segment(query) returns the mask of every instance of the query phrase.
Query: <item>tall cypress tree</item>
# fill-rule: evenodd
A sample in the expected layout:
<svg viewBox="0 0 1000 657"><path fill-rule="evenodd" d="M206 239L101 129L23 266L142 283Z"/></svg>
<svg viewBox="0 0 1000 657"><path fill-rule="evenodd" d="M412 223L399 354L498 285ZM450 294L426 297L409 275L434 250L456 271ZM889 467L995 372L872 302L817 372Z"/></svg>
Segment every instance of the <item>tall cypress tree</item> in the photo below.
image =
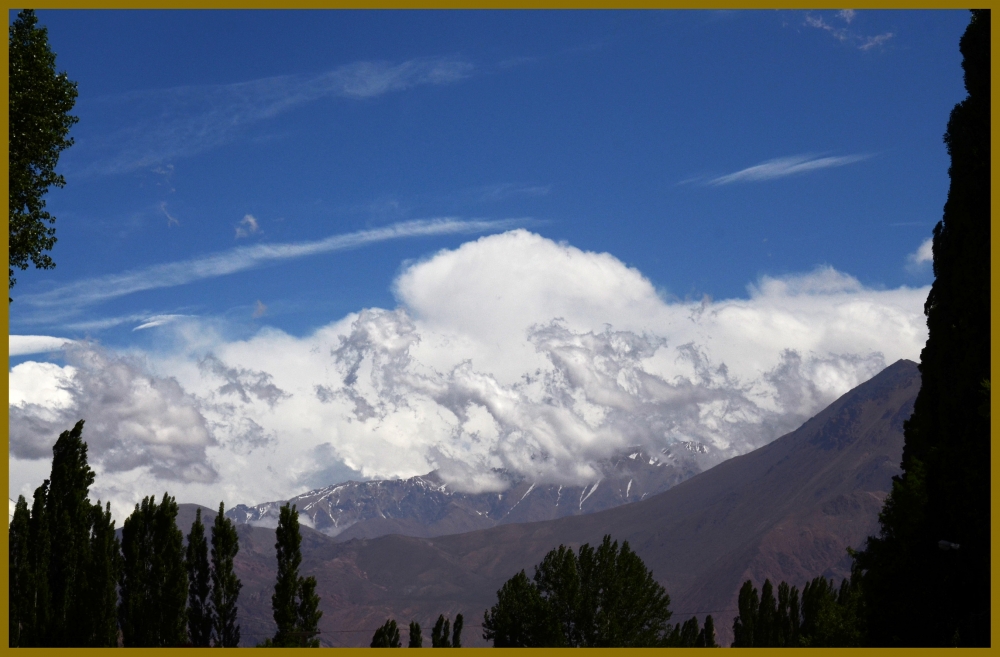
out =
<svg viewBox="0 0 1000 657"><path fill-rule="evenodd" d="M943 216L933 232L934 282L925 305L929 337L921 355L922 384L910 419L904 426L903 474L896 479L880 516L880 531L855 558L863 574L862 585L869 643L878 646L990 646L990 521L990 427L988 414L980 410L988 396L990 369L990 10L974 10L969 26L960 41L967 98L953 108L944 139L951 159L950 186Z"/></svg>
<svg viewBox="0 0 1000 657"><path fill-rule="evenodd" d="M220 503L219 511L213 524L211 542L212 617L215 636L215 647L238 647L240 642L240 627L237 621L237 603L242 584L235 574L234 560L239 550L238 537L234 523L224 515L224 503Z"/></svg>
<svg viewBox="0 0 1000 657"><path fill-rule="evenodd" d="M209 604L210 586L210 573L207 542L199 508L188 536L186 556L185 560L188 576L188 626L190 641L194 647L210 647L213 619Z"/></svg>

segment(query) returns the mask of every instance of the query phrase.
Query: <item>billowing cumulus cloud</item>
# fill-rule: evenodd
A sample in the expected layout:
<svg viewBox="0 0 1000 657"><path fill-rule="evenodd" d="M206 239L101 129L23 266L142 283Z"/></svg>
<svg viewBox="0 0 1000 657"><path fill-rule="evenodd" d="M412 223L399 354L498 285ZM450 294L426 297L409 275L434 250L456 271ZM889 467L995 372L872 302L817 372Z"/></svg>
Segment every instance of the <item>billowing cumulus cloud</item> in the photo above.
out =
<svg viewBox="0 0 1000 657"><path fill-rule="evenodd" d="M12 463L42 458L63 419L85 417L101 493L125 510L142 495L164 487L180 498L209 505L264 502L348 478L413 476L437 469L454 489L499 491L505 484L495 473L501 468L540 482L583 483L599 478L601 460L635 444L658 450L683 442L703 446L702 467L760 446L791 430L838 397L899 358L917 359L926 337L922 307L928 289L872 290L830 267L784 278L762 278L749 286L746 298L690 303L665 301L647 279L609 254L587 252L518 230L473 241L407 266L396 281L397 309L363 309L302 337L266 327L248 340L227 341L201 320L188 317L151 329L171 333L172 351L146 353L144 363L113 357L91 345L82 347L66 369L45 363L25 363L11 370ZM46 443L38 427L50 428Z"/></svg>
<svg viewBox="0 0 1000 657"><path fill-rule="evenodd" d="M129 471L144 467L153 477L170 481L215 481L216 473L206 461L205 448L214 442L196 402L174 379L151 376L140 361L112 355L93 345L80 345L65 352L70 365L62 367L49 363L26 362L13 368L10 374L11 390L9 427L11 456L23 459L51 458L51 447L57 435L80 419L85 419L90 460L106 472Z"/></svg>

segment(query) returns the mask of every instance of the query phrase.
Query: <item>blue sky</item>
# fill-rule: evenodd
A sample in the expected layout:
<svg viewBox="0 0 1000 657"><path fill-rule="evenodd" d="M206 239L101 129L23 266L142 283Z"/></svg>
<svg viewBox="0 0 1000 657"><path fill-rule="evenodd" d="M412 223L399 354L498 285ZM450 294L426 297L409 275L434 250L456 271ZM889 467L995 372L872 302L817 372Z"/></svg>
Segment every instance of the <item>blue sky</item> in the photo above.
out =
<svg viewBox="0 0 1000 657"><path fill-rule="evenodd" d="M511 338L560 372L559 360L527 329L561 317L573 335L621 329L667 341L659 354L690 341L747 382L771 385L772 402L781 394L774 377L788 348L810 363L816 398L782 417L797 418L872 371L870 355L918 357L922 326L918 308L932 278L925 245L946 201L948 159L942 140L950 109L964 97L958 41L969 20L965 11L563 11L245 11L38 11L63 70L80 85L73 145L59 162L68 184L48 194L48 208L57 218L56 270L19 272L10 312L10 333L74 340L110 360L128 358L137 377L176 383L205 434L197 455L142 468L106 465L134 483L201 460L217 473L175 477L197 497L228 482L212 451L226 443L204 400L226 392L198 380L221 373L209 356L260 385L276 385L268 408L274 411L296 396L275 370L237 356L273 337L265 350L295 349L329 330L330 353L352 343L359 312L372 308L412 323L420 337L406 357L440 374L458 365L420 353L439 335L473 344L500 323L451 320L489 316L489 295L527 294L512 277L567 278L566 287L538 293L538 308L563 308L577 282L617 276L663 306L625 320L638 304L612 312L617 286L572 319L578 305L511 324ZM773 295L794 296L803 303L787 313L804 329L759 329L777 336L767 359L750 362L720 328L685 337L645 316L727 302L760 310ZM328 449L327 463L274 486L303 489L325 476L401 476L417 473L347 449L344 436L314 437L301 450ZM18 390L56 390L42 380L97 361L12 344L11 367L30 364L35 374L12 380L12 407ZM868 338L827 344L834 298L871 300L866 317L904 306L907 319L867 323ZM474 488L469 462L427 437L412 468L454 466L455 478ZM472 347L463 357L479 373L507 386L537 364L525 355L524 372ZM515 434L551 456L527 424L512 430L494 413L497 435L480 466ZM277 445L284 434L248 411L229 423L252 422ZM464 411L450 410L442 433L459 445ZM81 401L54 401L55 407L79 410ZM41 459L27 447L14 458ZM564 256L571 266L545 269ZM665 382L683 374L661 370ZM233 496L250 494L231 483ZM412 387L395 395L420 396Z"/></svg>

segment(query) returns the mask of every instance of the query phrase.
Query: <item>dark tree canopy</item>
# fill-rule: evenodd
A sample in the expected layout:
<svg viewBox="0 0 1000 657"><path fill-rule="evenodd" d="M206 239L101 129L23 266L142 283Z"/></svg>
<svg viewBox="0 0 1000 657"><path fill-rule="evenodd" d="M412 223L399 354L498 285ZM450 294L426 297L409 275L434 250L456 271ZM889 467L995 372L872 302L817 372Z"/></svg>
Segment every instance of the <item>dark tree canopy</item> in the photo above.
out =
<svg viewBox="0 0 1000 657"><path fill-rule="evenodd" d="M165 492L161 502L157 504L153 496L145 498L124 522L122 536L122 548L124 563L119 610L119 618L125 647L176 647L186 645L188 637L186 604L188 595L187 572L184 561L183 534L176 524L178 506L173 498Z"/></svg>
<svg viewBox="0 0 1000 657"><path fill-rule="evenodd" d="M989 388L990 366L990 115L990 10L975 10L960 44L968 96L952 110L944 139L951 159L950 186L943 216L933 231L934 282L925 305L929 337L921 355L922 385L915 402L913 415L904 426L903 474L896 478L880 515L880 531L855 558L864 573L863 586L868 641L875 646L990 646L991 517ZM960 546L956 549L940 549L941 542Z"/></svg>
<svg viewBox="0 0 1000 657"><path fill-rule="evenodd" d="M506 582L498 592L498 603L484 614L484 638L498 647L648 647L665 645L669 638L669 596L625 541L621 546L607 535L596 550L588 544L581 545L578 555L564 545L549 552L535 570L534 581L529 581L523 570Z"/></svg>
<svg viewBox="0 0 1000 657"><path fill-rule="evenodd" d="M9 30L9 289L15 285L14 268L27 269L29 262L42 269L53 268L55 263L45 252L50 251L56 242L55 229L50 226L56 220L45 209L44 196L51 186L62 187L66 180L54 172L61 152L74 141L66 135L78 118L69 114L77 98L76 83L69 80L65 73L56 73L55 55L49 46L46 27L39 26L33 10L27 9L20 12Z"/></svg>
<svg viewBox="0 0 1000 657"><path fill-rule="evenodd" d="M375 648L397 648L401 647L400 638L400 633L395 620L389 619L376 630L370 643L370 647Z"/></svg>
<svg viewBox="0 0 1000 657"><path fill-rule="evenodd" d="M188 536L186 556L185 560L188 574L188 628L191 645L195 647L210 647L213 619L209 604L210 586L210 572L208 554L208 544L206 539L204 525L201 519L201 509L199 508Z"/></svg>
<svg viewBox="0 0 1000 657"><path fill-rule="evenodd" d="M440 615L432 629L432 647L437 648L452 647L449 635L450 633L450 621L444 615Z"/></svg>
<svg viewBox="0 0 1000 657"><path fill-rule="evenodd" d="M734 618L733 630L734 636L733 647L856 647L861 645L862 637L858 605L860 599L859 578L856 574L851 580L844 579L838 591L832 581L819 576L806 584L800 598L798 589L783 582L779 584L777 597L770 581L766 579L760 593L748 579L740 589L738 599L739 615Z"/></svg>
<svg viewBox="0 0 1000 657"><path fill-rule="evenodd" d="M9 531L9 597L10 645L47 647L70 646L108 646L117 644L116 609L116 592L121 564L119 547L109 509L90 503L87 492L95 477L87 462L87 446L82 438L83 420L72 429L62 433L54 444L51 476L36 489L30 513L23 497L19 497Z"/></svg>
<svg viewBox="0 0 1000 657"><path fill-rule="evenodd" d="M234 523L224 515L224 504L220 502L219 510L212 528L211 543L211 575L212 585L211 600L212 604L211 613L216 647L238 647L240 642L240 627L237 621L238 608L237 603L242 584L235 574L234 560L239 550L238 537Z"/></svg>
<svg viewBox="0 0 1000 657"><path fill-rule="evenodd" d="M419 623L411 621L409 625L409 633L408 648L418 648L422 647L423 643L421 629Z"/></svg>
<svg viewBox="0 0 1000 657"><path fill-rule="evenodd" d="M298 575L302 559L301 552L301 538L297 509L287 504L280 508L279 522L276 530L277 576L272 602L273 617L277 625L277 633L263 644L269 647L319 647L319 640L316 636L319 632L318 623L322 613L318 608L320 599L316 593L316 580L312 576L303 578Z"/></svg>

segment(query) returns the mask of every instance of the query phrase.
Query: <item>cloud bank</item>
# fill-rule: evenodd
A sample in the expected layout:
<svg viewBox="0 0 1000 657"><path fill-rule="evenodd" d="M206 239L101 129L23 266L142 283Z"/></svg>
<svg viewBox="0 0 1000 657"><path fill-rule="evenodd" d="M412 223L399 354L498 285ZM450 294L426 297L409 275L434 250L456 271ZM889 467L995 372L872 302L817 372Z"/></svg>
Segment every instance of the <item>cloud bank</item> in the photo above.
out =
<svg viewBox="0 0 1000 657"><path fill-rule="evenodd" d="M33 479L57 434L83 416L98 477L94 492L123 514L144 495L162 490L205 505L264 502L349 478L411 476L438 469L454 490L499 490L504 484L495 474L502 468L543 483L586 483L599 476L599 461L633 444L659 450L680 442L698 442L706 448L705 465L754 449L791 430L845 392L900 358L917 359L926 337L922 308L928 289L872 290L830 267L784 278L763 277L748 287L747 298L667 303L641 273L606 253L585 252L521 229L469 242L406 267L396 281L397 309L362 309L302 337L265 327L249 340L225 341L202 319L186 318L148 329L169 333L171 350L132 356L109 354L91 343L69 352L69 365L27 362L11 370L11 494L39 485Z"/></svg>

